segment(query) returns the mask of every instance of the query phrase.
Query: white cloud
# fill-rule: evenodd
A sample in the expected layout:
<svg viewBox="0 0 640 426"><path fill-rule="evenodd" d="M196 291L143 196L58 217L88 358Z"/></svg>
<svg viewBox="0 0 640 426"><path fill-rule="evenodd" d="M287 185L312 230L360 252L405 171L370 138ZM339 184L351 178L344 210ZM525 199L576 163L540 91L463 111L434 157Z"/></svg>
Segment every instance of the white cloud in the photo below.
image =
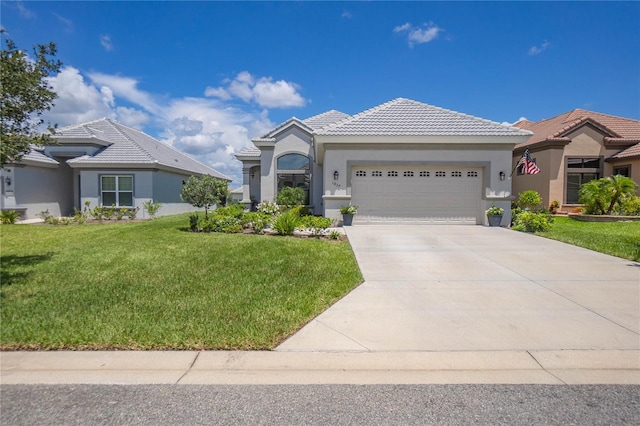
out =
<svg viewBox="0 0 640 426"><path fill-rule="evenodd" d="M22 17L28 19L32 19L36 17L36 15L24 5L22 1L19 1L15 2L16 7ZM6 4L8 2L2 2Z"/></svg>
<svg viewBox="0 0 640 426"><path fill-rule="evenodd" d="M295 83L279 80L274 82L272 77L266 77L256 78L247 71L243 71L236 76L233 80L225 80L226 87L207 87L205 91L205 96L218 98L224 100L229 100L233 98L237 98L247 102L256 102L260 107L271 108L280 108L299 107L303 106L308 102L299 94L300 86Z"/></svg>
<svg viewBox="0 0 640 426"><path fill-rule="evenodd" d="M112 51L114 47L110 35L101 35L100 39L100 43L102 46L106 51Z"/></svg>
<svg viewBox="0 0 640 426"><path fill-rule="evenodd" d="M348 10L344 10L342 13L341 17L344 18L348 19L352 18L352 15L350 11Z"/></svg>
<svg viewBox="0 0 640 426"><path fill-rule="evenodd" d="M102 90L85 82L84 78L76 68L66 66L55 76L49 77L48 81L57 97L54 101L54 107L46 116L51 122L64 126L105 117L115 118L115 114L112 108L113 104L113 94L106 90Z"/></svg>
<svg viewBox="0 0 640 426"><path fill-rule="evenodd" d="M539 46L533 46L528 50L528 54L531 56L537 55L545 51L550 45L549 41L545 41Z"/></svg>
<svg viewBox="0 0 640 426"><path fill-rule="evenodd" d="M407 38L409 46L412 47L416 44L422 44L430 42L437 38L440 33L444 31L444 30L433 23L429 22L419 27L414 27L411 23L407 23L397 26L393 30L394 33L407 33Z"/></svg>
<svg viewBox="0 0 640 426"><path fill-rule="evenodd" d="M72 20L64 17L54 12L53 11L53 15L62 23L65 28L65 31L70 33L74 31L74 24Z"/></svg>
<svg viewBox="0 0 640 426"><path fill-rule="evenodd" d="M108 86L115 96L123 98L130 102L138 105L142 107L146 110L153 113L159 113L160 107L150 94L137 89L138 81L132 78L115 75L111 75L95 72L87 74L93 83L100 86Z"/></svg>
<svg viewBox="0 0 640 426"><path fill-rule="evenodd" d="M165 99L139 89L140 81L130 77L93 72L85 76L77 69L67 65L56 76L49 78L49 82L58 96L52 109L46 115L44 119L62 126L71 125L106 117L114 119L125 125L145 131L162 142L169 144L234 179L234 187L242 182L241 164L233 155L251 144L250 140L275 126L269 119L267 110L244 110L230 106L219 99L205 98L181 98ZM243 73L234 80L238 85L247 84L252 90L252 97L260 97L264 103L275 102L268 97L273 95L269 90L261 91L269 86L269 80L256 80L248 73ZM274 92L278 94L282 90L276 83ZM155 129L155 134L144 129L148 126Z"/></svg>

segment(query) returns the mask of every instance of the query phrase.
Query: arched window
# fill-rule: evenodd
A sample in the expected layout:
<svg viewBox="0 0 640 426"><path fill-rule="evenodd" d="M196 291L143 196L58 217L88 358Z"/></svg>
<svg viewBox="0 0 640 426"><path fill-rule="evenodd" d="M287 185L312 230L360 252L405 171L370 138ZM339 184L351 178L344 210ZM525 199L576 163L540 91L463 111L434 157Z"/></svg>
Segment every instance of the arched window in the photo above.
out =
<svg viewBox="0 0 640 426"><path fill-rule="evenodd" d="M277 188L278 194L283 187L301 188L305 194L305 204L309 206L310 170L310 160L306 155L292 153L283 155L277 158L276 162L277 174Z"/></svg>

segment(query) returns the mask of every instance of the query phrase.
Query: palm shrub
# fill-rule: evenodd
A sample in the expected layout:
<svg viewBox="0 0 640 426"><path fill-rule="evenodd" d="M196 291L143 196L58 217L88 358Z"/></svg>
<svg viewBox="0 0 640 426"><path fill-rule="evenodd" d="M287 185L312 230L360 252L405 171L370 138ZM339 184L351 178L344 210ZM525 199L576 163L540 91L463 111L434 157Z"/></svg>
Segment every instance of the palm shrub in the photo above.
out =
<svg viewBox="0 0 640 426"><path fill-rule="evenodd" d="M154 200L148 200L143 203L143 207L147 212L152 220L155 216L158 212L162 205L162 204Z"/></svg>
<svg viewBox="0 0 640 426"><path fill-rule="evenodd" d="M631 178L619 175L593 180L582 185L579 194L579 202L584 205L584 212L588 214L603 215L611 215L616 207L622 211L622 205L629 200L636 198L635 193L638 186Z"/></svg>
<svg viewBox="0 0 640 426"><path fill-rule="evenodd" d="M277 231L280 235L287 236L293 235L295 230L298 226L300 222L300 218L299 213L297 209L291 209L282 213L276 217L273 223L273 229Z"/></svg>
<svg viewBox="0 0 640 426"><path fill-rule="evenodd" d="M9 211L4 211L0 213L0 223L5 224L15 224L17 220L20 216L20 212L13 210L7 210Z"/></svg>

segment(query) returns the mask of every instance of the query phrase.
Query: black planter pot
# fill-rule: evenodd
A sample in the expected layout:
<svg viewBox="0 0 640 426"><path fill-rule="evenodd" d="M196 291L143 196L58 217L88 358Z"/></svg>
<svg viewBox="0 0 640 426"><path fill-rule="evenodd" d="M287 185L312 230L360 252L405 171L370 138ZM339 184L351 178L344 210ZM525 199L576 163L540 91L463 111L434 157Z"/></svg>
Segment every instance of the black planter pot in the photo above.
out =
<svg viewBox="0 0 640 426"><path fill-rule="evenodd" d="M500 226L503 216L501 215L493 215L491 216L487 216L488 220L489 226Z"/></svg>
<svg viewBox="0 0 640 426"><path fill-rule="evenodd" d="M343 214L343 226L352 226L353 216L355 215L351 214Z"/></svg>

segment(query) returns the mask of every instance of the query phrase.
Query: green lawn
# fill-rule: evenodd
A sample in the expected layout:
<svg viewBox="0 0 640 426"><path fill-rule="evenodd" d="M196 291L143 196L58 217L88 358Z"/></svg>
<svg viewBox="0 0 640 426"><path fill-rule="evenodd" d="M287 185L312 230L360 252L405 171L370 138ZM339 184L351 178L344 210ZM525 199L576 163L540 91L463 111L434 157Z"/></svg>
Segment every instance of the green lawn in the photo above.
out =
<svg viewBox="0 0 640 426"><path fill-rule="evenodd" d="M551 230L547 232L536 233L538 235L596 251L631 260L640 261L640 222L611 222L607 223L597 222L584 222L562 217L555 217Z"/></svg>
<svg viewBox="0 0 640 426"><path fill-rule="evenodd" d="M188 215L178 215L145 222L60 226L4 225L0 228L1 270L0 314L1 326L0 349L270 349L363 281L348 242L235 234L199 234L187 232Z"/></svg>

